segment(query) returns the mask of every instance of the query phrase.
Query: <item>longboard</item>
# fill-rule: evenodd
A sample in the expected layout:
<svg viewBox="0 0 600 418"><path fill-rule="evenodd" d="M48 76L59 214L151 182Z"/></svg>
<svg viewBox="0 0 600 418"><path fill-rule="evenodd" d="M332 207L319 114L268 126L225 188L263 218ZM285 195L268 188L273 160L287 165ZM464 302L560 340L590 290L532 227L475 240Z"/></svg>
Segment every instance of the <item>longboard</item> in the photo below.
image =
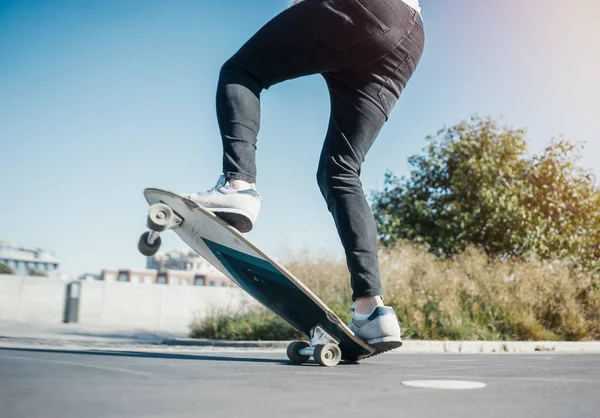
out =
<svg viewBox="0 0 600 418"><path fill-rule="evenodd" d="M301 341L293 342L288 348L288 358L297 363L306 363L312 356L320 365L335 366L341 359L355 362L375 354L376 349L357 337L336 314L305 285L279 263L268 256L237 231L211 212L185 196L167 191L149 188L143 192L149 205L148 224L150 231L141 236L138 247L143 254L148 255L155 253L160 245L160 233L171 229L179 235L183 241L251 296L309 338L311 342Z"/></svg>

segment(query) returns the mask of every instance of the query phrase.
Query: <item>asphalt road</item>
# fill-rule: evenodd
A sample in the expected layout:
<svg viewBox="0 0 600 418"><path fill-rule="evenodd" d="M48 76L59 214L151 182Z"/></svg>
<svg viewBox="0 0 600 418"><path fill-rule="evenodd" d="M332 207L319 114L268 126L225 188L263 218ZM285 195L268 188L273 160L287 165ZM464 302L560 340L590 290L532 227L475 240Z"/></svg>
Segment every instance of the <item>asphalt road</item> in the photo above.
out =
<svg viewBox="0 0 600 418"><path fill-rule="evenodd" d="M318 416L337 417L512 417L600 417L600 355L559 355L542 353L535 355L407 355L396 353L384 355L355 364L326 368L313 365L298 366L290 364L283 352L217 352L158 350L152 352L48 349L33 348L15 349L0 348L0 416L4 418L127 417L297 417ZM472 390L447 390L407 387L401 383L409 380L467 380L485 383L485 388Z"/></svg>

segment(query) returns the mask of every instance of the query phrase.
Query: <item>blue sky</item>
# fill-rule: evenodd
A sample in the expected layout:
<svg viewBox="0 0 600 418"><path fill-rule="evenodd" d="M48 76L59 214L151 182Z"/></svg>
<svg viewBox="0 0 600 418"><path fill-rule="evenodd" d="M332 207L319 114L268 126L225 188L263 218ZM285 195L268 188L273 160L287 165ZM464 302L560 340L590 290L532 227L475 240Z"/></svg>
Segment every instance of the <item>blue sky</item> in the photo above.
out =
<svg viewBox="0 0 600 418"><path fill-rule="evenodd" d="M229 0L180 1L132 0L85 0L0 1L0 238L15 244L52 250L62 263L62 270L71 275L111 268L139 268L146 264L136 247L138 236L144 231L146 204L141 193L146 186L185 192L210 189L220 173L221 149L214 109L214 97L219 67L264 23L292 3L282 0L245 2ZM425 136L476 113L504 119L510 125L527 128L530 152L538 152L558 134L587 144L582 165L600 173L600 142L595 124L600 103L600 30L597 25L600 5L596 0L563 1L555 0L422 0L426 32L426 48L420 66L368 156L361 177L367 192L381 187L386 169L402 175L408 171L407 157L422 150ZM279 258L302 250L340 256L341 249L333 223L315 183L315 172L329 113L327 91L319 75L274 86L263 95L262 122L257 160L259 169L258 186L265 202L256 229L248 236L260 247ZM164 249L185 247L173 233L164 238Z"/></svg>

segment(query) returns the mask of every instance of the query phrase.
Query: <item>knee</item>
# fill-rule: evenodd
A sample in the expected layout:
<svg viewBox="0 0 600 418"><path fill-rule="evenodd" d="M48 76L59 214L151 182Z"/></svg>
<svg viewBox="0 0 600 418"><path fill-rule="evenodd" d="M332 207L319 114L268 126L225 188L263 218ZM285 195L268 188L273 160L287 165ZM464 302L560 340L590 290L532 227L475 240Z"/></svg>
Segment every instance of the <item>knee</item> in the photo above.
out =
<svg viewBox="0 0 600 418"><path fill-rule="evenodd" d="M321 158L317 171L316 177L319 188L324 198L327 200L337 194L352 190L357 187L361 190L361 185L358 172L346 166L340 161L336 161L336 157Z"/></svg>
<svg viewBox="0 0 600 418"><path fill-rule="evenodd" d="M322 195L326 200L329 193L331 183L324 163L322 161L318 167L316 175L316 180Z"/></svg>
<svg viewBox="0 0 600 418"><path fill-rule="evenodd" d="M225 62L221 68L219 74L219 86L224 87L228 85L242 85L258 95L263 88L257 77L254 75L253 71L234 55L234 56Z"/></svg>
<svg viewBox="0 0 600 418"><path fill-rule="evenodd" d="M242 70L240 65L236 63L235 56L227 60L222 66L219 73L219 77L220 79L224 79L234 75Z"/></svg>
<svg viewBox="0 0 600 418"><path fill-rule="evenodd" d="M221 68L219 74L219 86L225 86L229 84L234 83L234 80L238 78L241 71L241 68L237 65L233 59L230 59L224 63Z"/></svg>

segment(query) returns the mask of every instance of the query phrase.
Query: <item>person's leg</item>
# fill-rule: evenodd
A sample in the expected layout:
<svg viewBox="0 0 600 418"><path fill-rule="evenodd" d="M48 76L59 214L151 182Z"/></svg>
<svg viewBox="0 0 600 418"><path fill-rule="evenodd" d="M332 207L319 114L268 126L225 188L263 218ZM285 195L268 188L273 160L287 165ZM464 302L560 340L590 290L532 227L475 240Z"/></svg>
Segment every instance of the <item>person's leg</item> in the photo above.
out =
<svg viewBox="0 0 600 418"><path fill-rule="evenodd" d="M260 92L278 82L305 75L323 73L327 79L332 97L332 118L319 170L319 184L334 218L345 249L354 289L353 298L359 303L365 299L375 301L381 292L377 262L375 223L363 193L359 178L360 167L368 150L413 71L422 50L422 29L415 11L399 0L305 0L276 17L247 42L222 68L217 92L217 111L224 147L223 170L228 179L252 183L256 181L255 152L260 120Z"/></svg>
<svg viewBox="0 0 600 418"><path fill-rule="evenodd" d="M381 58L403 37L406 31L403 27L410 23L410 17L397 18L398 10L407 10L400 0L305 0L281 13L263 27L235 54L222 66L217 91L217 115L223 143L223 171L227 179L252 183L256 181L255 154L260 123L260 93L276 83L306 75L343 70L357 70Z"/></svg>
<svg viewBox="0 0 600 418"><path fill-rule="evenodd" d="M354 333L381 352L398 347L402 344L400 326L393 308L383 306L382 292L377 255L377 233L374 218L364 195L360 180L361 166L367 153L416 67L423 49L423 35L420 18L413 14L413 25L408 25L405 38L388 55L359 71L342 71L324 74L331 94L331 116L327 135L321 156L317 175L319 186L332 214L346 253L347 264L350 271L355 311L349 326Z"/></svg>
<svg viewBox="0 0 600 418"><path fill-rule="evenodd" d="M377 233L374 218L363 192L360 177L361 167L366 155L412 74L422 54L424 37L420 18L406 6L404 10L411 18L411 22L404 25L406 34L398 45L381 59L358 71L341 71L324 74L331 94L331 116L327 135L321 156L317 176L320 188L334 219L345 250L347 263L350 271L356 312L369 313L377 306L383 305L377 254Z"/></svg>
<svg viewBox="0 0 600 418"><path fill-rule="evenodd" d="M385 121L385 115L372 101L361 96L353 85L348 85L332 76L326 76L331 96L331 115L327 134L320 159L317 174L317 182L333 217L346 254L346 260L350 272L354 301L358 298L373 298L382 295L379 273L377 250L377 234L375 221L363 191L360 179L361 166L369 149L373 143Z"/></svg>
<svg viewBox="0 0 600 418"><path fill-rule="evenodd" d="M283 12L263 27L235 54L222 66L217 89L216 105L218 121L223 143L223 174L214 188L206 192L195 193L188 196L242 232L250 232L259 214L262 199L255 189L256 174L255 153L260 121L260 92L276 83L304 75L318 73L327 68L335 68L336 54L318 44L311 25L310 16L320 13L321 0L308 0Z"/></svg>
<svg viewBox="0 0 600 418"><path fill-rule="evenodd" d="M319 47L314 41L307 18L314 10L315 1L306 1L287 9L264 26L235 54L223 65L218 82L216 104L218 121L223 143L223 174L234 184L238 181L252 183L256 182L256 173L255 154L260 123L260 96L262 91L279 82L305 75L319 73L326 67L327 59L319 54Z"/></svg>
<svg viewBox="0 0 600 418"><path fill-rule="evenodd" d="M223 175L214 188L207 192L197 193L189 196L242 232L249 232L257 219L261 204L261 199L253 184L256 180L255 153L260 121L260 95L262 90L282 81L310 74L347 70L358 70L380 59L406 36L406 27L412 19L404 13L407 9L402 0L305 0L280 14L262 28L230 59L222 66L217 91L217 115L223 143Z"/></svg>

